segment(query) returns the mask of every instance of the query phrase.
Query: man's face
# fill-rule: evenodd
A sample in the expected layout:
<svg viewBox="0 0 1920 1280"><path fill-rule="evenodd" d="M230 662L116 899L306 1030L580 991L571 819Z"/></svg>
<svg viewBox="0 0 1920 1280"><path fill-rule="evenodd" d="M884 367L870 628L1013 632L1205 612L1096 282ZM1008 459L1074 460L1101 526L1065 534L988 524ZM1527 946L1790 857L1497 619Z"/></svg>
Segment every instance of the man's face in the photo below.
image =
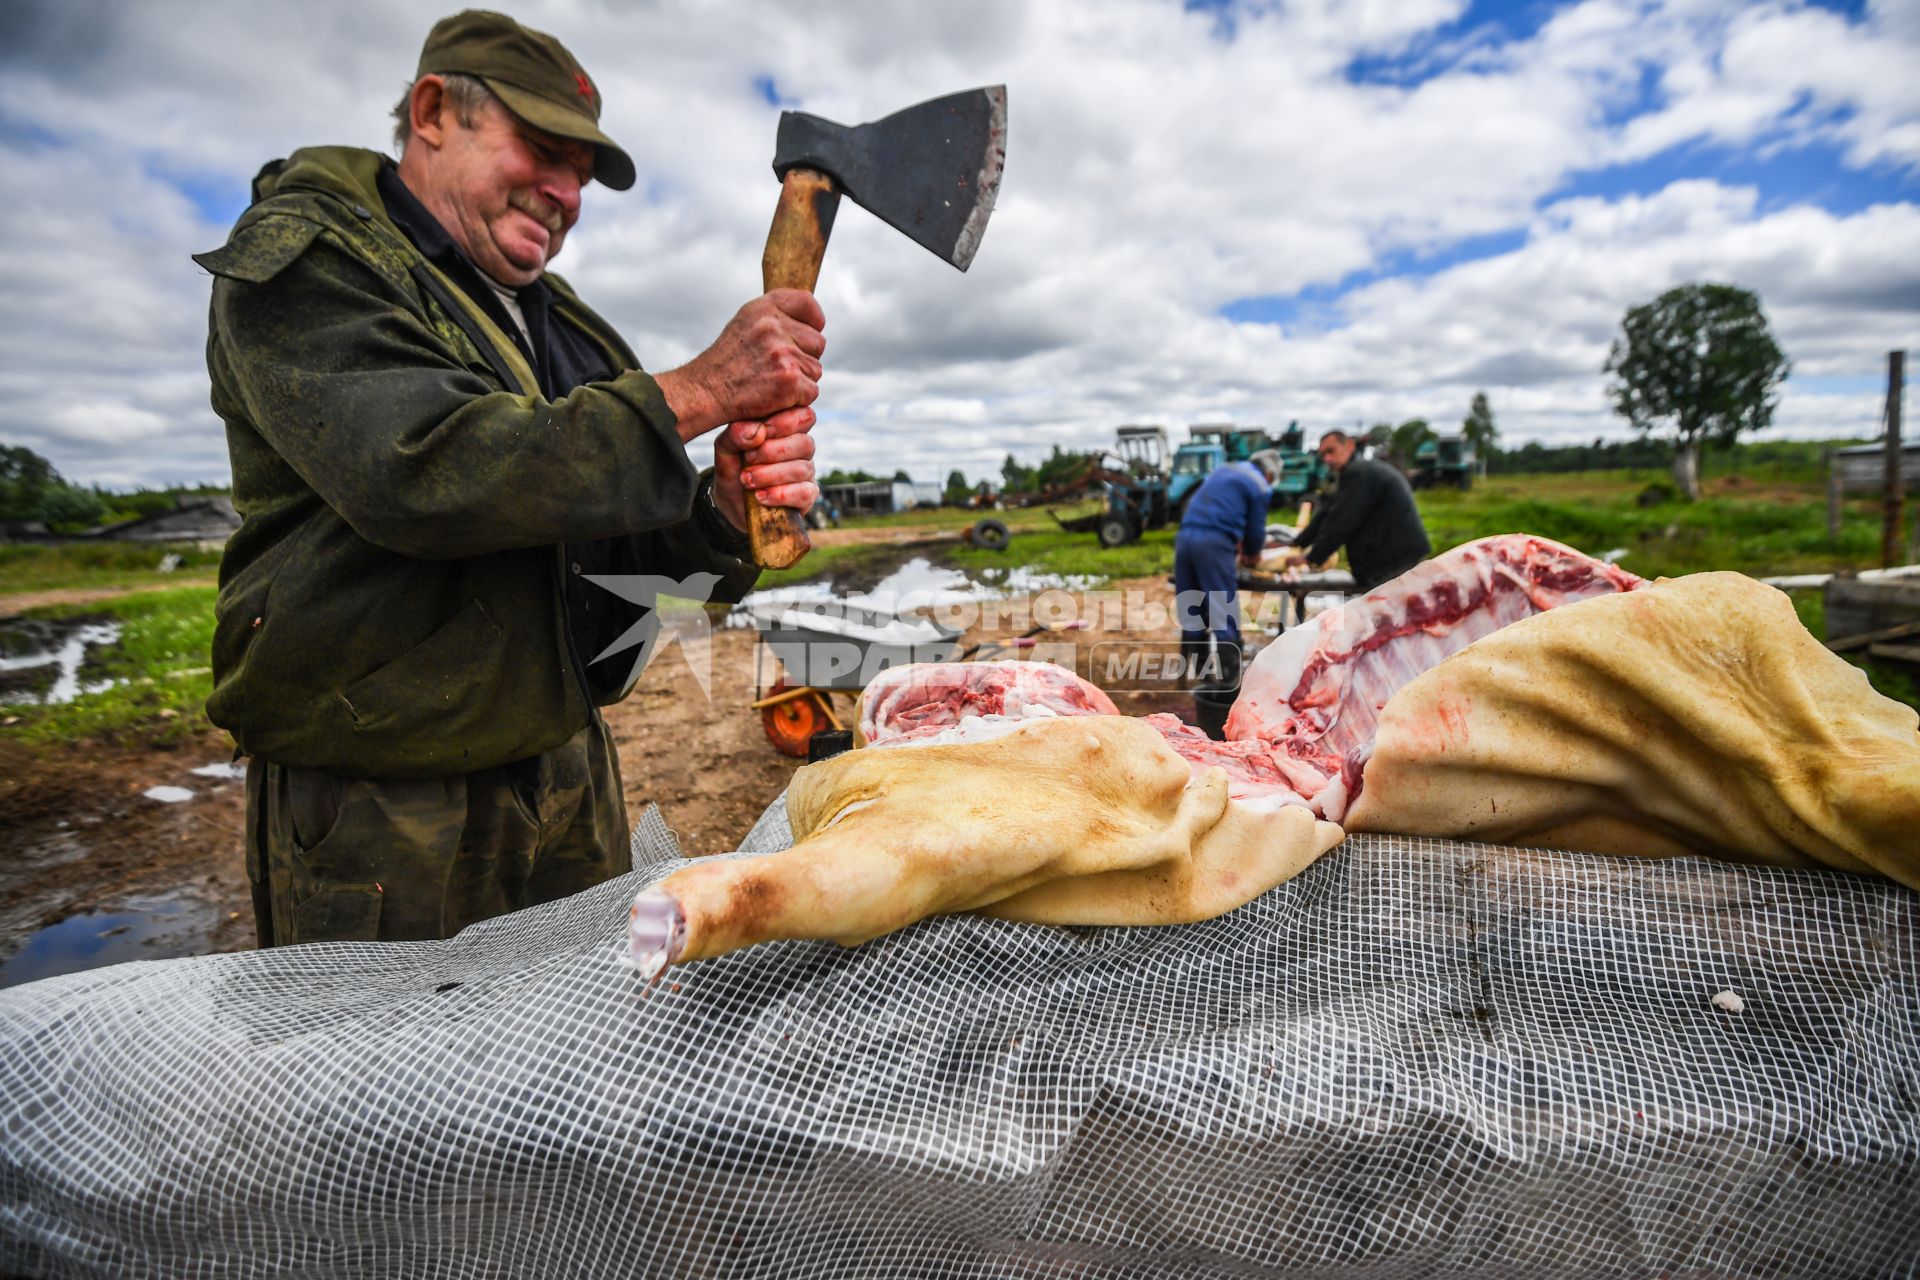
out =
<svg viewBox="0 0 1920 1280"><path fill-rule="evenodd" d="M504 286L519 287L532 283L561 248L567 232L579 218L581 190L591 178L594 156L588 145L550 135L519 120L495 100L474 113L471 127L460 125L450 106L443 108L444 141L432 168L433 193L419 193L463 250L483 272Z"/></svg>
<svg viewBox="0 0 1920 1280"><path fill-rule="evenodd" d="M1356 451L1356 442L1351 439L1340 441L1329 439L1323 439L1318 446L1318 456L1336 472L1344 470Z"/></svg>

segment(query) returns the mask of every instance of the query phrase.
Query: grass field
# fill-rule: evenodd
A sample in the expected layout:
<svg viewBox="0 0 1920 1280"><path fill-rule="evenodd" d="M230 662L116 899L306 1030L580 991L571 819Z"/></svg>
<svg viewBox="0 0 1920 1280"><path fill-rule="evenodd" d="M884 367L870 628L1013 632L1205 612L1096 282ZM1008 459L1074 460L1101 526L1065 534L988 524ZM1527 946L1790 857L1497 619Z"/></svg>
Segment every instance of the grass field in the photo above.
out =
<svg viewBox="0 0 1920 1280"><path fill-rule="evenodd" d="M1556 539L1594 555L1623 548L1622 566L1647 577L1670 576L1712 569L1729 569L1762 576L1877 566L1881 520L1877 503L1859 499L1843 505L1839 538L1827 537L1825 495L1820 481L1746 475L1710 478L1707 497L1693 505L1670 500L1641 506L1637 495L1661 478L1648 473L1595 472L1566 475L1492 477L1465 494L1450 490L1423 491L1419 496L1421 512L1437 549L1491 534L1521 530Z"/></svg>
<svg viewBox="0 0 1920 1280"><path fill-rule="evenodd" d="M88 684L112 680L112 686L61 705L21 704L0 708L0 733L31 744L47 746L87 739L110 740L128 736L150 744L191 737L207 727L203 706L211 688L209 653L213 634L215 587L190 586L168 590L144 592L84 605L53 606L31 611L30 616L49 619L82 619L118 622L121 630L118 642L98 650L82 674Z"/></svg>
<svg viewBox="0 0 1920 1280"><path fill-rule="evenodd" d="M101 589L170 581L158 568L169 553L181 557L173 572L183 579L212 581L219 564L222 552L195 544L161 545L115 542L90 542L49 545L0 545L0 595L77 588Z"/></svg>
<svg viewBox="0 0 1920 1280"><path fill-rule="evenodd" d="M1550 536L1596 556L1620 549L1622 566L1647 577L1729 568L1757 576L1873 567L1879 562L1878 504L1867 498L1846 504L1838 538L1827 537L1824 480L1818 466L1801 459L1727 470L1724 463L1706 476L1706 497L1696 504L1640 500L1644 490L1666 482L1665 473L1616 471L1493 476L1466 493L1429 490L1418 495L1422 515L1439 550L1489 534L1525 531ZM61 706L0 706L0 734L43 745L119 735L159 741L203 729L217 551L108 544L0 547L0 593L171 585L100 602L29 610L34 618L107 618L121 623L121 640L97 655L84 678L115 681L110 688ZM1170 573L1175 530L1155 530L1125 548L1102 549L1093 535L1063 532L1043 508L988 513L943 509L853 520L847 526L948 535L989 514L1014 531L1010 547L995 553L948 539L916 552L983 578L1009 568L1100 582ZM818 547L794 569L762 575L763 589L827 576L848 586L868 583L901 560L900 545L882 542ZM1861 662L1883 694L1920 706L1920 688L1905 669ZM1813 635L1825 636L1820 593L1800 592L1794 603ZM171 549L184 555L177 578L155 572L161 556Z"/></svg>

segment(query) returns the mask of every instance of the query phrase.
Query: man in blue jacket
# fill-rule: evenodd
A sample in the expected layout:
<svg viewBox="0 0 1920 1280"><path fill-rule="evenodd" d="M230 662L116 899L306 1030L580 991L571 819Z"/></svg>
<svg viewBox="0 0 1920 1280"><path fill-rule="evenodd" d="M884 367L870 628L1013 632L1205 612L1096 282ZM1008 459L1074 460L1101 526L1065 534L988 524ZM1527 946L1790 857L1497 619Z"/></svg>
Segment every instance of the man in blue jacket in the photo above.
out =
<svg viewBox="0 0 1920 1280"><path fill-rule="evenodd" d="M1237 683L1240 655L1237 592L1237 566L1255 564L1265 544L1269 496L1282 468L1278 452L1263 449L1245 462L1216 468L1190 499L1176 538L1175 557L1176 614L1182 633L1182 650L1190 659L1205 656L1211 639L1219 648L1219 684Z"/></svg>

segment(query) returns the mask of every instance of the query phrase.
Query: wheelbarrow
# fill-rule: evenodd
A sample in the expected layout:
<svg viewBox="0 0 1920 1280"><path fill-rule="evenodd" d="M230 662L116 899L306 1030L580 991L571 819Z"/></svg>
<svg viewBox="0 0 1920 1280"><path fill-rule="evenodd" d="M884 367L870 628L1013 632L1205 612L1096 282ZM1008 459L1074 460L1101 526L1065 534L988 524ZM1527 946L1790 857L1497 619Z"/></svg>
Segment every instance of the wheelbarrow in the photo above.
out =
<svg viewBox="0 0 1920 1280"><path fill-rule="evenodd" d="M753 616L762 643L755 650L755 700L748 705L761 713L766 737L781 754L805 759L814 733L848 728L832 702L835 694L857 695L883 670L908 663L966 661L1034 647L1043 632L1082 629L1086 620L1075 620L1055 629L1039 624L1017 638L960 647L961 632L924 617L906 617L884 609L839 600L773 607ZM765 661L770 652L782 672L770 686L766 681Z"/></svg>

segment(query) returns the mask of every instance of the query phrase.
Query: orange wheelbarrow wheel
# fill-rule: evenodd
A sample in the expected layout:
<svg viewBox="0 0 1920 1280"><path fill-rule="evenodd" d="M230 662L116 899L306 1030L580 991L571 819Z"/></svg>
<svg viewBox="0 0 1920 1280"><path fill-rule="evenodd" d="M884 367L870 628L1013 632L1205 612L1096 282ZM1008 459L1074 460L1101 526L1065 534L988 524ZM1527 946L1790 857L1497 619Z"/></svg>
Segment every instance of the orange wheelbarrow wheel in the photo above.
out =
<svg viewBox="0 0 1920 1280"><path fill-rule="evenodd" d="M787 756L806 758L810 741L813 733L833 727L821 694L806 693L763 708L762 712L764 732L777 751ZM768 696L776 695L792 687L782 681L771 687Z"/></svg>

